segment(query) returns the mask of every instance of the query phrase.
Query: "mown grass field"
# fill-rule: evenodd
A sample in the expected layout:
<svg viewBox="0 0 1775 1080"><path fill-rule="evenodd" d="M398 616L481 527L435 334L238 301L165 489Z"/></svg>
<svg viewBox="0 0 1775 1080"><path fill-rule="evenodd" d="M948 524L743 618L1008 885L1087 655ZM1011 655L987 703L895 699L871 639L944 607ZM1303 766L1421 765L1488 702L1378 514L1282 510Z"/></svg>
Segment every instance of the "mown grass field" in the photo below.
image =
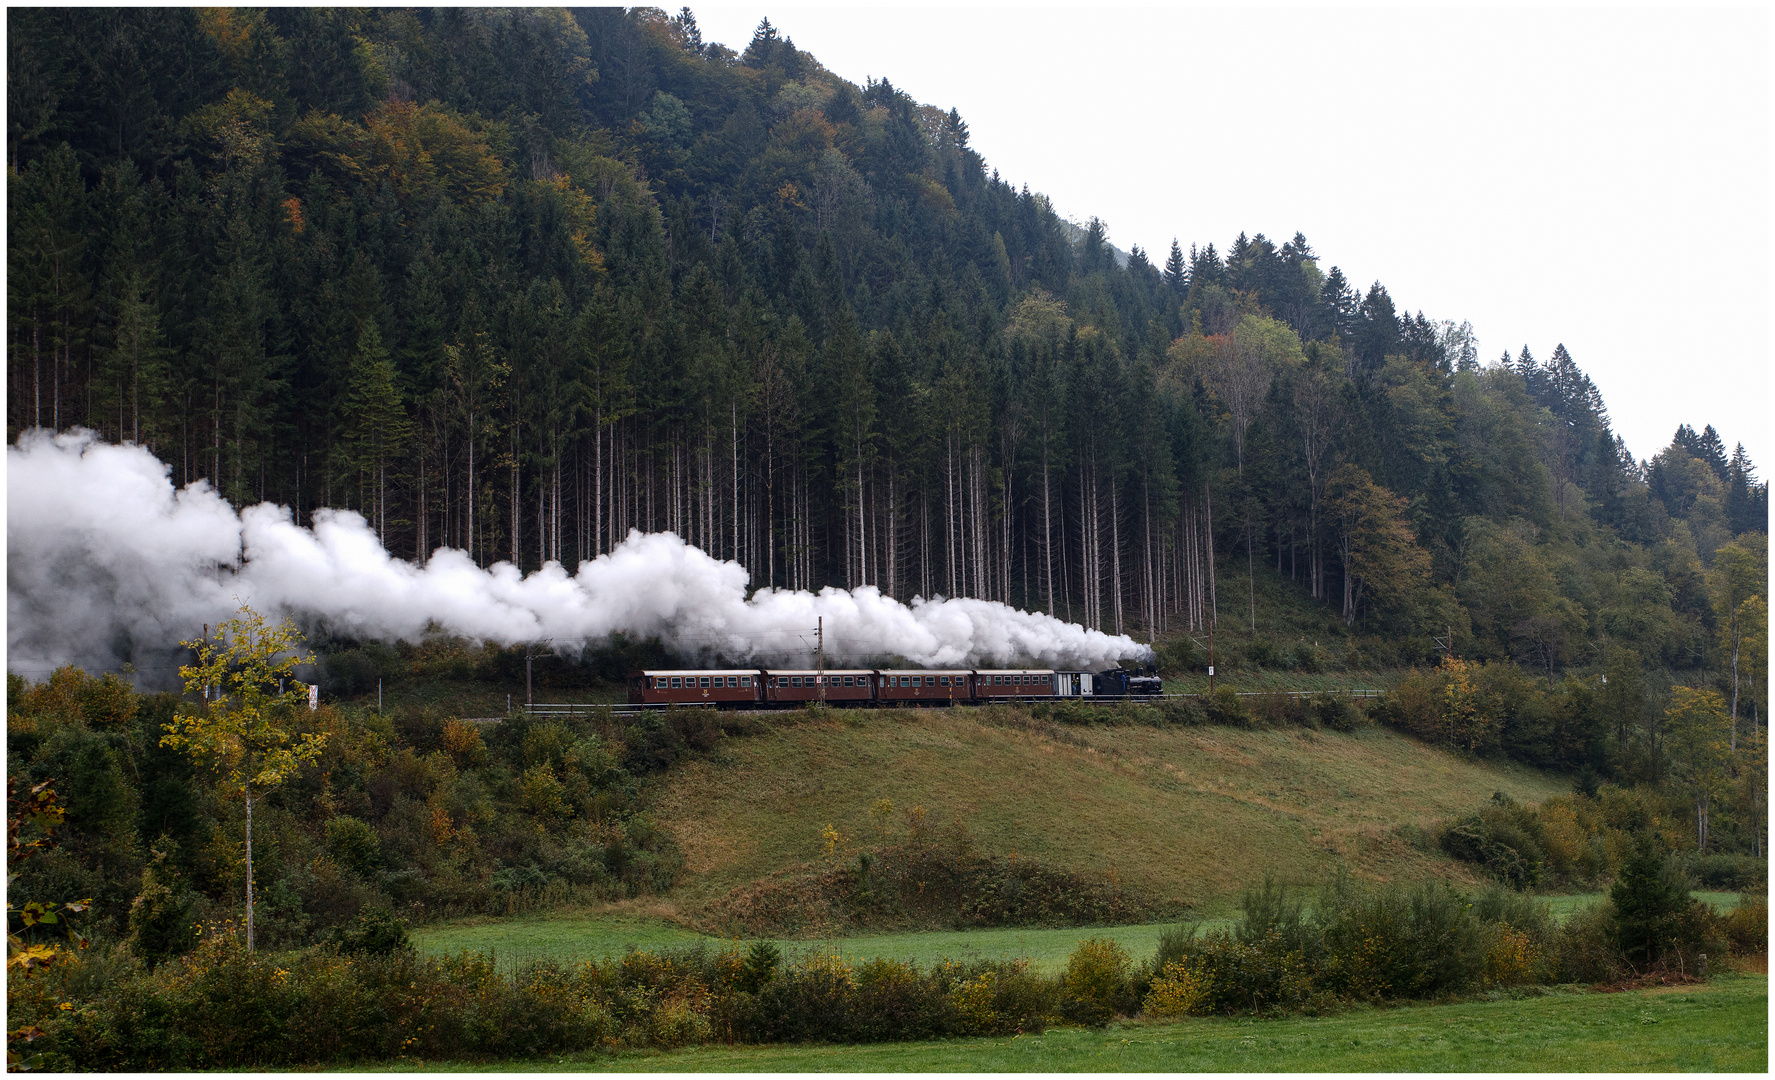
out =
<svg viewBox="0 0 1775 1080"><path fill-rule="evenodd" d="M1125 1023L1098 1030L1056 1029L1042 1035L857 1046L703 1047L663 1053L586 1054L546 1060L376 1065L376 1071L853 1072L1615 1072L1704 1071L1765 1073L1768 1066L1768 975L1728 973L1698 986L1613 993L1555 992L1536 997L1382 1009L1359 1008L1329 1017L1264 1020L1204 1018L1167 1023Z"/></svg>
<svg viewBox="0 0 1775 1080"><path fill-rule="evenodd" d="M1393 834L1399 824L1423 824L1476 806L1500 789L1520 801L1536 801L1569 790L1569 779L1526 768L1459 757L1380 728L1349 735L1304 729L1114 726L1068 727L1050 735L1006 725L1003 708L848 712L776 725L755 736L727 741L712 759L683 764L663 778L651 799L657 818L686 851L688 876L677 892L689 904L821 856L821 828L830 823L863 847L879 838L871 807L885 798L901 811L920 805L937 826L960 820L983 851L1116 878L1155 899L1179 902L1205 914L1219 914L1239 891L1270 874L1288 884L1326 881L1340 863L1374 879L1448 877L1470 882L1469 872L1436 853L1417 850Z"/></svg>
<svg viewBox="0 0 1775 1080"><path fill-rule="evenodd" d="M501 968L509 970L536 959L566 962L620 955L631 945L641 949L675 948L703 942L720 949L731 942L705 936L656 918L579 914L437 924L412 931L415 946L427 954L449 954L464 950L495 953ZM790 955L812 952L835 953L856 962L881 957L927 964L942 959L1027 958L1038 971L1050 974L1060 970L1080 941L1093 936L1114 938L1137 959L1154 953L1160 934L1171 922L1101 928L1016 928L867 935L838 939L780 940L779 945Z"/></svg>
<svg viewBox="0 0 1775 1080"><path fill-rule="evenodd" d="M566 963L620 955L629 947L657 950L705 943L718 949L731 943L694 932L660 917L619 906L603 913L586 911L499 919L475 919L430 925L413 931L414 945L426 954L451 954L464 950L494 953L502 969L509 971L539 959ZM940 960L1026 958L1039 973L1059 972L1080 941L1090 937L1108 937L1120 943L1136 961L1148 958L1155 952L1159 936L1172 922L1109 927L1015 928L867 935L838 939L782 940L778 944L790 953L818 951L839 954L854 962L881 957L927 964ZM1578 908L1601 901L1603 893L1543 897L1561 922ZM1693 894L1723 912L1737 904L1738 893L1697 892ZM1231 917L1200 920L1204 930L1232 924Z"/></svg>

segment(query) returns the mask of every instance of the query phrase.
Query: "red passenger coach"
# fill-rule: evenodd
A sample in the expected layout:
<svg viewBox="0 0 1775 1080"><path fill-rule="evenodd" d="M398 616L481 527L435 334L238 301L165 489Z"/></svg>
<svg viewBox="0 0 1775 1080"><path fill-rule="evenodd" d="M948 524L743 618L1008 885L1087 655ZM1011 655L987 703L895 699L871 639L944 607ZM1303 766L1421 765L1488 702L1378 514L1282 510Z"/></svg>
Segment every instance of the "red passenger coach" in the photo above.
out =
<svg viewBox="0 0 1775 1080"><path fill-rule="evenodd" d="M811 669L772 669L764 671L764 700L768 702L798 703L820 699L819 672ZM854 702L871 700L873 672L866 669L845 670L828 670L823 674L826 681L824 700L831 702Z"/></svg>
<svg viewBox="0 0 1775 1080"><path fill-rule="evenodd" d="M968 670L892 670L884 669L877 672L878 685L876 691L877 700L881 702L909 702L917 704L945 705L954 702L966 702L972 699L972 672Z"/></svg>
<svg viewBox="0 0 1775 1080"><path fill-rule="evenodd" d="M1055 696L1055 672L1051 670L1023 669L1003 669L999 670L979 670L975 672L975 697L982 700Z"/></svg>
<svg viewBox="0 0 1775 1080"><path fill-rule="evenodd" d="M761 690L759 671L750 669L727 670L663 670L638 672L630 676L629 703L634 704L703 704L754 703L760 700Z"/></svg>

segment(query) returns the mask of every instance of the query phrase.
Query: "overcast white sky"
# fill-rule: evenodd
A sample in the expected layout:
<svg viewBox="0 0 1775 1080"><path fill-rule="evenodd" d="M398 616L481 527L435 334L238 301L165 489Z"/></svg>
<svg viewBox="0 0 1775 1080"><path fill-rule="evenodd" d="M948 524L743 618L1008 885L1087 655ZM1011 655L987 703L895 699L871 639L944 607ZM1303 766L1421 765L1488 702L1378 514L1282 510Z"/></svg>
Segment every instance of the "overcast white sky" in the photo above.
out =
<svg viewBox="0 0 1775 1080"><path fill-rule="evenodd" d="M1140 245L1161 263L1172 239L1225 248L1241 230L1283 241L1298 230L1357 285L1382 280L1401 309L1474 324L1484 360L1524 347L1544 361L1561 341L1603 391L1617 430L1641 459L1664 447L1678 423L1714 424L1729 445L1742 440L1765 477L1775 471L1769 456L1769 14L1764 10L1347 10L778 7L693 5L705 38L741 50L764 15L832 72L856 82L885 75L919 102L960 109L976 149L1010 182L1047 193L1065 217L1102 217L1116 246Z"/></svg>

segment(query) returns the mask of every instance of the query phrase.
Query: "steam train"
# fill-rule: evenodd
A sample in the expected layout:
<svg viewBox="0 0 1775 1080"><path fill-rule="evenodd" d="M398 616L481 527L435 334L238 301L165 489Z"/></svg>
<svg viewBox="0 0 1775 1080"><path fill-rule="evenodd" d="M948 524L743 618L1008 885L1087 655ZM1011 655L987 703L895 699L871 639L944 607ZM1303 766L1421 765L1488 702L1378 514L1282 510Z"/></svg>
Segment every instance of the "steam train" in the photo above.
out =
<svg viewBox="0 0 1775 1080"><path fill-rule="evenodd" d="M635 705L695 704L731 708L753 708L799 704L822 699L829 705L855 707L927 707L1037 699L1142 699L1161 695L1161 681L1150 667L1140 672L1115 668L1097 672L1044 669L772 669L644 670L630 674L628 701Z"/></svg>

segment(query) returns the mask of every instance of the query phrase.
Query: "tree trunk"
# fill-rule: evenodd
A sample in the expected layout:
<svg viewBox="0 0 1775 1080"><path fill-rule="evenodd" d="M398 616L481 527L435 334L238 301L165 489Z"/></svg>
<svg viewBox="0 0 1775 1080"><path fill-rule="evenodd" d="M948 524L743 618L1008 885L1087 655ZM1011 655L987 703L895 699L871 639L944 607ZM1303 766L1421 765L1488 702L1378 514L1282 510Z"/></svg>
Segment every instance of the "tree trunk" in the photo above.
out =
<svg viewBox="0 0 1775 1080"><path fill-rule="evenodd" d="M250 783L242 786L245 797L246 818L245 868L246 872L246 921L247 949L250 955L254 950L254 899L252 833L252 797Z"/></svg>

